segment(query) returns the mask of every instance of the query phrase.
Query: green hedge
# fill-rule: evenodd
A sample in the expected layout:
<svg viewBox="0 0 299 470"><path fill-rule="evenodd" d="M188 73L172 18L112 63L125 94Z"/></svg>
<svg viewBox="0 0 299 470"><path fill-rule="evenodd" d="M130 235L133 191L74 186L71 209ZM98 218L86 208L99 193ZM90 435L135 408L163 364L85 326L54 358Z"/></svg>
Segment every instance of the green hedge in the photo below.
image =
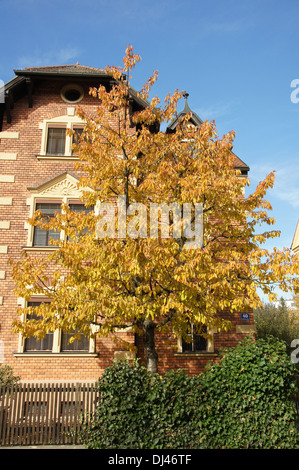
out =
<svg viewBox="0 0 299 470"><path fill-rule="evenodd" d="M246 339L235 348L223 351L219 363L210 365L204 373L191 377L182 370L168 372L163 376L149 373L137 363L117 362L106 370L99 382L100 400L91 426L83 428L81 440L88 448L109 449L192 449L205 448L212 449L227 448L298 448L297 413L292 397L296 390L295 369L286 352L284 343L272 338L271 341Z"/></svg>

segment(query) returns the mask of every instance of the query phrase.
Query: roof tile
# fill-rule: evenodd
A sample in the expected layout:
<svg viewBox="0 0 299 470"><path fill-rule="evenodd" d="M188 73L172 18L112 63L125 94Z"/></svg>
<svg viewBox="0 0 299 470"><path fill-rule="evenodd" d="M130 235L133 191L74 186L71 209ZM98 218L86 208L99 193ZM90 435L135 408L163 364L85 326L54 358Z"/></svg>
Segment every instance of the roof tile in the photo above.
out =
<svg viewBox="0 0 299 470"><path fill-rule="evenodd" d="M41 72L67 72L76 73L76 72L81 74L84 73L101 73L106 72L102 69L88 66L84 66L77 63L78 64L72 65L60 65L52 66L30 67L26 67L25 69L26 71Z"/></svg>

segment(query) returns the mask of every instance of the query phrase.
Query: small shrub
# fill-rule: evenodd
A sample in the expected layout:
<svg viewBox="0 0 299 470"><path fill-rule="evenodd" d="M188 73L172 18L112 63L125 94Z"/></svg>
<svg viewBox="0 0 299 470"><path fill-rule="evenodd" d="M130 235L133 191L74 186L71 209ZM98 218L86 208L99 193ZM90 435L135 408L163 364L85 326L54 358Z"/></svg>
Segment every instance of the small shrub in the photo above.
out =
<svg viewBox="0 0 299 470"><path fill-rule="evenodd" d="M266 339L270 336L285 342L287 347L287 352L289 355L292 351L291 344L294 339L299 338L299 327L295 312L287 307L284 299L281 299L278 307L276 307L272 304L266 304L262 307L254 311L254 317L256 329L256 339Z"/></svg>
<svg viewBox="0 0 299 470"><path fill-rule="evenodd" d="M12 385L16 383L20 380L20 377L14 376L14 373L12 368L8 365L6 365L0 364L0 387L3 386L7 386Z"/></svg>

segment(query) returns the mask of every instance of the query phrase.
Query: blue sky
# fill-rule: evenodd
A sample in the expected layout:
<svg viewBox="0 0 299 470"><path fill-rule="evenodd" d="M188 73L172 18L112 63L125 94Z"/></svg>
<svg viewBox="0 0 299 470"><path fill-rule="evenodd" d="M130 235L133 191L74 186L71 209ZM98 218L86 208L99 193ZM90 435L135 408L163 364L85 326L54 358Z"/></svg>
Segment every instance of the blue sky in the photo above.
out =
<svg viewBox="0 0 299 470"><path fill-rule="evenodd" d="M276 220L275 229L281 230L281 237L271 244L280 247L291 245L299 215L299 103L291 102L291 82L299 77L298 55L299 33L299 2L295 0L278 1L274 0L215 0L211 2L199 0L112 0L67 0L0 0L0 33L1 45L0 80L7 81L14 76L14 69L34 66L71 64L76 63L103 68L108 64L121 65L126 45L131 44L142 59L135 72L132 84L137 90L154 70L159 70L159 79L153 90L162 99L177 88L189 92L189 106L203 119L215 119L217 128L221 136L231 130L236 132L234 151L250 168L251 191L271 170L276 170L276 184L267 196L273 207L272 215Z"/></svg>

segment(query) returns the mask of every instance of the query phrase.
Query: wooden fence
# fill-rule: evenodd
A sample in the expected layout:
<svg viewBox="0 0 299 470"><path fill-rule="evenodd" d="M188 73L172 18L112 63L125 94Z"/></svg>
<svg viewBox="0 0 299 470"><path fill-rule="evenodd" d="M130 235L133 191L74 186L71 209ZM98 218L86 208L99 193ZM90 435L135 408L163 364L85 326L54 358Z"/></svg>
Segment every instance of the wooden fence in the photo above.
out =
<svg viewBox="0 0 299 470"><path fill-rule="evenodd" d="M45 384L22 383L9 387L0 387L0 446L16 446L58 444L78 444L78 433L83 423L88 423L94 411L98 396L95 384L55 384L51 383Z"/></svg>

